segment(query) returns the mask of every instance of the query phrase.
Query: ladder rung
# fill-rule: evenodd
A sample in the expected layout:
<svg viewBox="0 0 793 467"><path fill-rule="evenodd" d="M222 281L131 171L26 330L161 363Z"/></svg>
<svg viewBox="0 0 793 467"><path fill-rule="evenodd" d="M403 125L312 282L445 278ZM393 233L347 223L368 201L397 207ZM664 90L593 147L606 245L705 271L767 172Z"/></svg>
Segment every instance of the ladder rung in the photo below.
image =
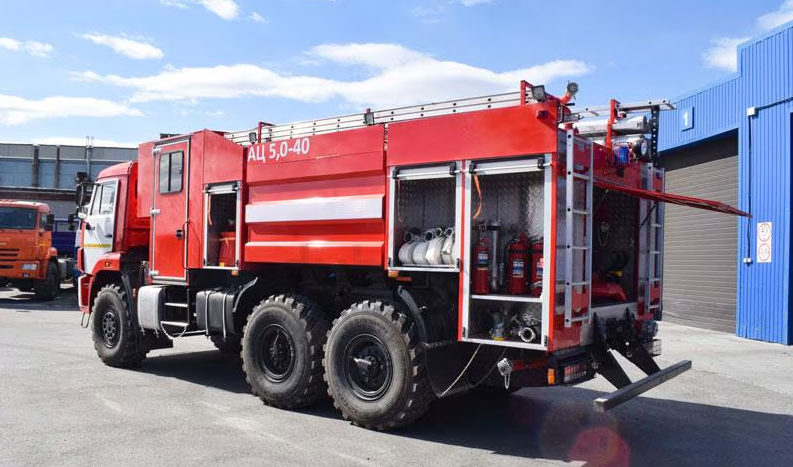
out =
<svg viewBox="0 0 793 467"><path fill-rule="evenodd" d="M651 250L649 253L653 255L659 255L661 253L660 250Z"/></svg>
<svg viewBox="0 0 793 467"><path fill-rule="evenodd" d="M591 282L587 281L583 281L581 282L574 282L570 283L571 288L572 287L581 286L589 286Z"/></svg>
<svg viewBox="0 0 793 467"><path fill-rule="evenodd" d="M189 323L176 321L160 321L160 324L163 325L175 326L186 327L190 324Z"/></svg>
<svg viewBox="0 0 793 467"><path fill-rule="evenodd" d="M188 304L187 303L175 302L167 302L163 304L166 306L182 308L188 308Z"/></svg>
<svg viewBox="0 0 793 467"><path fill-rule="evenodd" d="M661 305L655 304L657 305L650 305L648 308L648 310L654 309L658 309L661 308Z"/></svg>
<svg viewBox="0 0 793 467"><path fill-rule="evenodd" d="M579 210L573 209L572 212L573 214L580 215L588 216L590 213L589 211L583 210Z"/></svg>
<svg viewBox="0 0 793 467"><path fill-rule="evenodd" d="M587 181L591 178L587 175L582 174L575 172L574 172L570 175L574 178L575 178L582 180Z"/></svg>
<svg viewBox="0 0 793 467"><path fill-rule="evenodd" d="M577 246L575 245L571 247L574 250L589 250L589 247L587 246Z"/></svg>
<svg viewBox="0 0 793 467"><path fill-rule="evenodd" d="M662 224L658 223L653 223L652 222L651 227L656 228L661 228L662 226Z"/></svg>
<svg viewBox="0 0 793 467"><path fill-rule="evenodd" d="M569 320L572 322L576 322L588 320L589 318L588 314L586 315L584 315L573 317Z"/></svg>
<svg viewBox="0 0 793 467"><path fill-rule="evenodd" d="M651 278L647 280L650 282L660 282L661 280L661 278L655 277L657 278Z"/></svg>

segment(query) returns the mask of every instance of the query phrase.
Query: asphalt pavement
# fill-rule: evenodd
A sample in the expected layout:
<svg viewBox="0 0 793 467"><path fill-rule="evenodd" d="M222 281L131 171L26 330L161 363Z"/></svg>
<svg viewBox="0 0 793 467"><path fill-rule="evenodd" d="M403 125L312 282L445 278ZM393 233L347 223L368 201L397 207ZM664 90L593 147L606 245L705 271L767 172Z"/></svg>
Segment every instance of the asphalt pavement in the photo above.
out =
<svg viewBox="0 0 793 467"><path fill-rule="evenodd" d="M793 348L739 339L732 335L661 323L664 354L658 359L662 367L683 359L692 359L695 368L605 415L592 413L590 401L613 389L601 378L576 387L524 389L511 396L462 395L436 401L427 416L410 428L385 434L358 428L343 420L328 400L312 410L288 411L266 407L249 392L238 357L221 354L203 336L178 340L174 349L153 351L140 371L105 367L94 354L89 331L81 328L74 293L67 291L55 302L34 302L32 295L0 287L0 466L230 465L309 466L511 466L515 465L660 466L793 466Z"/></svg>

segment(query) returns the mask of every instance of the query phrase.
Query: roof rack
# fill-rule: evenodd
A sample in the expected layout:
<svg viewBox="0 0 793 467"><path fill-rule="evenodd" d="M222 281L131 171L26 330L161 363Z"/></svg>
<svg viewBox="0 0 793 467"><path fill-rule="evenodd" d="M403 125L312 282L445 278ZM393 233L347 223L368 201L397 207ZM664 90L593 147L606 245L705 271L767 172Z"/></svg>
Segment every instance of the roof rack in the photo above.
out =
<svg viewBox="0 0 793 467"><path fill-rule="evenodd" d="M272 141L317 135L355 129L377 124L384 124L408 120L489 109L517 106L521 104L521 91L454 100L374 111L367 110L366 112L336 117L279 125L272 125L262 122L257 128L226 133L225 137L235 143L247 146L256 141ZM536 102L530 95L526 94L525 103Z"/></svg>

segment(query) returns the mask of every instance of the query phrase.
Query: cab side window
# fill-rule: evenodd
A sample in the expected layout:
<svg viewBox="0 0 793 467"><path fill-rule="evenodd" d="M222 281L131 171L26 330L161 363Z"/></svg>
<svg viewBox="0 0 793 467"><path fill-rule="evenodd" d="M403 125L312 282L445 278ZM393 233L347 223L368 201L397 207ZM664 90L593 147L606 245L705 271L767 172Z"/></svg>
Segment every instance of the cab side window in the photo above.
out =
<svg viewBox="0 0 793 467"><path fill-rule="evenodd" d="M167 153L160 155L159 168L159 192L162 194L179 192L182 190L183 170L183 151L177 151L175 152Z"/></svg>
<svg viewBox="0 0 793 467"><path fill-rule="evenodd" d="M114 184L107 184L103 186L100 201L98 214L113 214L114 210L115 203L116 197L116 190Z"/></svg>
<svg viewBox="0 0 793 467"><path fill-rule="evenodd" d="M113 214L116 200L116 186L112 183L96 184L92 196L92 202L90 214L95 215L100 215Z"/></svg>
<svg viewBox="0 0 793 467"><path fill-rule="evenodd" d="M103 186L102 184L96 184L93 189L92 197L91 202L91 207L89 211L90 214L93 215L99 214L99 208L100 202Z"/></svg>

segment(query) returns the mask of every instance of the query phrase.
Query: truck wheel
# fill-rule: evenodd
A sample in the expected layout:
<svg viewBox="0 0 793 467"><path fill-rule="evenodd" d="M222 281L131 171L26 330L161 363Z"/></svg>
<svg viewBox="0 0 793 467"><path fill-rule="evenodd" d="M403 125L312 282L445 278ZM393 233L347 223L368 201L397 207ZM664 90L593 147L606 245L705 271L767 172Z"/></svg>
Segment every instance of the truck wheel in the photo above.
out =
<svg viewBox="0 0 793 467"><path fill-rule="evenodd" d="M325 349L325 377L335 406L342 411L344 417L361 426L381 430L400 428L417 420L425 413L434 397L424 365L423 355L418 348L418 340L412 320L389 304L366 301L354 305L334 321Z"/></svg>
<svg viewBox="0 0 793 467"><path fill-rule="evenodd" d="M60 291L60 280L57 265L50 261L47 264L47 270L44 279L40 280L34 281L34 294L37 299L47 301L52 300L58 296Z"/></svg>
<svg viewBox="0 0 793 467"><path fill-rule="evenodd" d="M241 340L239 336L234 336L230 335L225 337L218 335L214 335L209 337L214 346L223 353L230 354L239 354L241 350Z"/></svg>
<svg viewBox="0 0 793 467"><path fill-rule="evenodd" d="M241 355L246 378L254 393L267 405L284 408L301 408L314 403L324 395L326 387L322 377L322 349L329 327L328 319L314 302L303 296L288 294L269 297L256 306L247 321L243 334Z"/></svg>
<svg viewBox="0 0 793 467"><path fill-rule="evenodd" d="M93 326L92 330L95 350L102 361L108 366L127 368L140 367L148 351L140 345L138 335L133 328L130 311L125 292L121 286L116 284L109 284L102 287L95 298L92 312Z"/></svg>

